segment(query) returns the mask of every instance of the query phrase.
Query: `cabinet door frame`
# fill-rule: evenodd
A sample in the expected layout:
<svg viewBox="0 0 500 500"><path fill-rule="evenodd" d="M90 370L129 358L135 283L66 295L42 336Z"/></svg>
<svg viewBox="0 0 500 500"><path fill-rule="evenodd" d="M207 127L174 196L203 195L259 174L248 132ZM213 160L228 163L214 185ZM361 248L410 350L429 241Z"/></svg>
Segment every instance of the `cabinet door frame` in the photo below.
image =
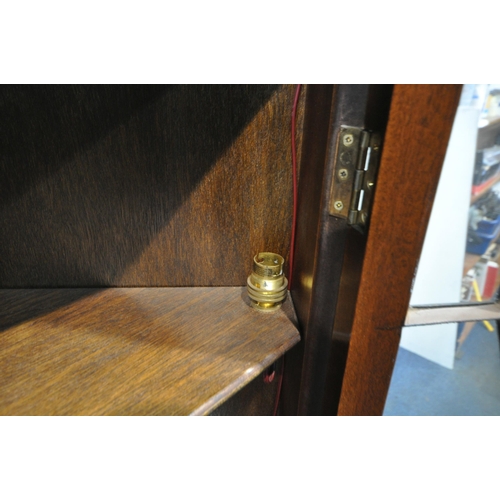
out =
<svg viewBox="0 0 500 500"><path fill-rule="evenodd" d="M461 85L395 85L379 172L366 250L338 412L339 415L382 415L399 346L401 330L405 323L415 271L422 248L436 190L461 92Z"/></svg>
<svg viewBox="0 0 500 500"><path fill-rule="evenodd" d="M292 295L301 329L303 341L286 354L281 415L336 415L349 342L349 338L366 242L366 231L361 232L348 225L346 219L332 216L329 207L338 136L341 126L345 125L383 133L385 129L391 100L392 85L307 85L300 174L297 231L293 277Z"/></svg>
<svg viewBox="0 0 500 500"><path fill-rule="evenodd" d="M500 304L455 305L409 308L410 295L463 85L337 85L333 86L308 86L303 142L294 284L292 294L304 340L286 355L286 360L281 413L287 415L382 415L399 346L402 326L411 325L500 318ZM368 231L360 232L349 226L344 219L331 215L327 209L335 159L337 138L342 125L359 127L381 133L384 138L373 206Z"/></svg>
<svg viewBox="0 0 500 500"><path fill-rule="evenodd" d="M292 295L304 340L287 354L286 359L281 413L287 415L382 415L410 299L411 290L461 92L462 85L337 85L333 86L308 86L302 155L296 252ZM343 125L360 127L382 133L384 137L373 205L368 231L361 233L327 211L339 128Z"/></svg>

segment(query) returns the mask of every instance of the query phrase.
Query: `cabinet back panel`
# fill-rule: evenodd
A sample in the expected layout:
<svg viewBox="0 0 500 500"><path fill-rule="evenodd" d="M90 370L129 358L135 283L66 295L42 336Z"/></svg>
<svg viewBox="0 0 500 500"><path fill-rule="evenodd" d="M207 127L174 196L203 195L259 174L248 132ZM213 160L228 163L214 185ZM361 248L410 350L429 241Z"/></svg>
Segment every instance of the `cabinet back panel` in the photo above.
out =
<svg viewBox="0 0 500 500"><path fill-rule="evenodd" d="M0 91L0 287L176 286L236 286L245 284L253 256L258 251L275 251L288 258L292 207L290 117L295 89L293 85L124 86L120 85L5 86ZM303 102L302 98L299 110L297 149L300 153Z"/></svg>

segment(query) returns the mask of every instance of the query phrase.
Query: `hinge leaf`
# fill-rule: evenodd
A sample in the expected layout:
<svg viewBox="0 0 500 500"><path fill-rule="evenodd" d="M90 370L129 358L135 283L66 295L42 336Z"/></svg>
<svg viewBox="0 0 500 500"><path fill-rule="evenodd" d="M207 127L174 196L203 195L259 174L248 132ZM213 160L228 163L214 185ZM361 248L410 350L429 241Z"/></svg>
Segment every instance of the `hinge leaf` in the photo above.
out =
<svg viewBox="0 0 500 500"><path fill-rule="evenodd" d="M363 228L368 220L375 184L376 174L378 166L380 149L380 134L364 130L358 127L341 126L338 136L330 196L329 211L330 215L347 219L349 224Z"/></svg>

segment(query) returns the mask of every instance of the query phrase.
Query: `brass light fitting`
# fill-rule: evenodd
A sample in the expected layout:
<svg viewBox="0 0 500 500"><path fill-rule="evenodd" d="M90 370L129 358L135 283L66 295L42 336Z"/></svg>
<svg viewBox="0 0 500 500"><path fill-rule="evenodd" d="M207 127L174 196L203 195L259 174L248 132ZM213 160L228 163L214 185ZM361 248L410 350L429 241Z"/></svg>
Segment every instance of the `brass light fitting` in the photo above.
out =
<svg viewBox="0 0 500 500"><path fill-rule="evenodd" d="M250 300L253 307L262 311L272 311L280 308L286 298L288 281L283 273L284 258L277 254L268 252L261 252L254 257L253 264L253 270L247 281L247 289Z"/></svg>

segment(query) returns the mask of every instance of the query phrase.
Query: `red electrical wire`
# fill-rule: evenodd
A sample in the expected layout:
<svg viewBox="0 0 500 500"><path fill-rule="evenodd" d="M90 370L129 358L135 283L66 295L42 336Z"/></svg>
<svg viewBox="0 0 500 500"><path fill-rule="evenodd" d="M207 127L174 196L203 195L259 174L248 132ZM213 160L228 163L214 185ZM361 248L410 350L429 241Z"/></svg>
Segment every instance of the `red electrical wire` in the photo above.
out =
<svg viewBox="0 0 500 500"><path fill-rule="evenodd" d="M282 385L285 363L285 357L283 356L282 360L282 365L278 387L273 414L273 416L277 416L277 414L279 403Z"/></svg>
<svg viewBox="0 0 500 500"><path fill-rule="evenodd" d="M301 88L301 84L298 84L296 88L295 97L292 112L291 130L292 164L293 192L293 208L292 225L289 262L289 280L288 289L291 290L293 266L294 252L295 238L297 215L298 186L297 179L297 170L296 147L295 139L296 131L296 119L297 107ZM281 392L285 365L285 358L283 357L281 372L278 387L273 415L273 417L277 415Z"/></svg>
<svg viewBox="0 0 500 500"><path fill-rule="evenodd" d="M295 97L292 111L291 134L292 160L293 195L293 211L292 224L290 248L289 265L289 280L288 289L291 290L293 272L294 252L297 215L297 202L298 196L297 173L296 142L295 144L296 126L296 119L297 107L301 88L301 84L298 84L296 88Z"/></svg>

